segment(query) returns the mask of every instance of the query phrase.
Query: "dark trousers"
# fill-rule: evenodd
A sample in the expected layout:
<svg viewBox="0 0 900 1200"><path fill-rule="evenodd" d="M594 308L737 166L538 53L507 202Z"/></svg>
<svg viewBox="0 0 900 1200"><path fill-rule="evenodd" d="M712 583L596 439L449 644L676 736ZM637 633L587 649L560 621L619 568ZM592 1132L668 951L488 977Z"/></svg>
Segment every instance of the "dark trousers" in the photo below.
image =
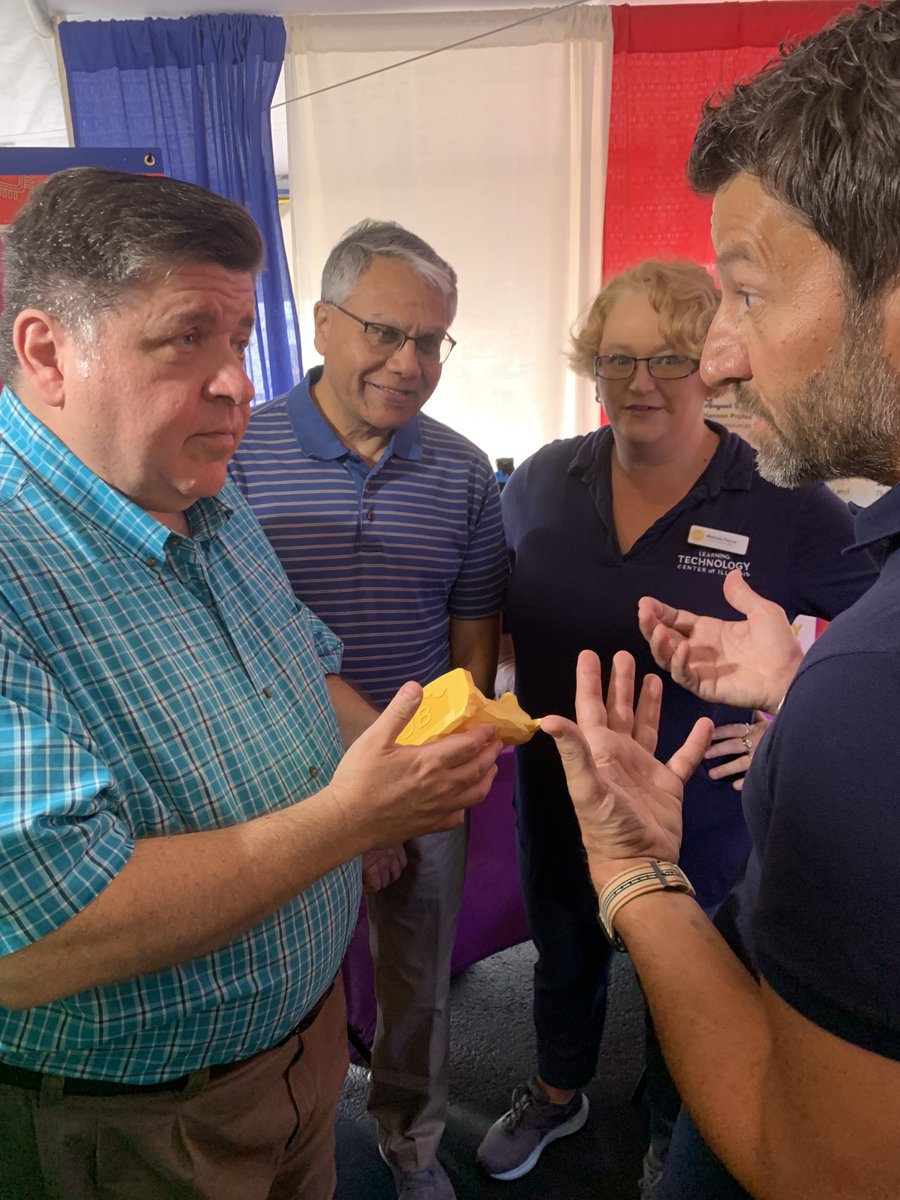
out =
<svg viewBox="0 0 900 1200"><path fill-rule="evenodd" d="M682 1109L676 1122L658 1200L746 1200L752 1199L730 1174L705 1143L686 1110Z"/></svg>

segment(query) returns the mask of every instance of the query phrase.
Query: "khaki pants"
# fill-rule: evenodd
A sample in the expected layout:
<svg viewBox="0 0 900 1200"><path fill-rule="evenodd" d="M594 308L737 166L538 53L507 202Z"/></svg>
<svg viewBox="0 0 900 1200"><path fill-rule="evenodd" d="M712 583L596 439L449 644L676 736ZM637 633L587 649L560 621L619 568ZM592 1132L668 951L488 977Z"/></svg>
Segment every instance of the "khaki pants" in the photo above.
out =
<svg viewBox="0 0 900 1200"><path fill-rule="evenodd" d="M367 898L371 948L376 967L377 1020L368 1107L378 1124L378 1141L386 1159L404 1172L426 1169L433 1162L445 1127L448 1103L450 1028L450 966L465 873L469 822L463 827L407 841L408 864L395 883Z"/></svg>
<svg viewBox="0 0 900 1200"><path fill-rule="evenodd" d="M64 1096L56 1101L35 1091L0 1084L0 1200L331 1200L336 1184L333 1122L347 1068L346 1017L340 979L311 1028L193 1092L134 1094L105 1097Z"/></svg>

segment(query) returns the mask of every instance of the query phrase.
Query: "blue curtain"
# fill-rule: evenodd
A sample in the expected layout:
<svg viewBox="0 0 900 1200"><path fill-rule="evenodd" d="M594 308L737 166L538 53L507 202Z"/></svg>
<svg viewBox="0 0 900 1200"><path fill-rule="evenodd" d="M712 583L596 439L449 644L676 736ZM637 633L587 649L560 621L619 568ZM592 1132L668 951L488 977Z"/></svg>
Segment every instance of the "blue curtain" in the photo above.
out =
<svg viewBox="0 0 900 1200"><path fill-rule="evenodd" d="M259 225L266 244L266 265L256 284L257 330L248 358L248 369L256 384L258 398L269 398L290 389L302 374L298 326L279 217L269 109L283 62L286 37L283 21L276 17L245 15L211 15L176 19L64 22L59 25L76 146L159 147L165 174L201 185L246 207Z"/></svg>

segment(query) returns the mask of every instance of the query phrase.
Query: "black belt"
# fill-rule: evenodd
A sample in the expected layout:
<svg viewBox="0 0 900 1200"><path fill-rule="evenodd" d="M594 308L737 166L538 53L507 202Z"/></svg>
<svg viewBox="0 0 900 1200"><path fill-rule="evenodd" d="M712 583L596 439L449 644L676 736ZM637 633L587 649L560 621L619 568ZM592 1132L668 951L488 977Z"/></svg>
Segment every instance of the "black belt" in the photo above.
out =
<svg viewBox="0 0 900 1200"><path fill-rule="evenodd" d="M132 1084L110 1080L78 1078L61 1078L0 1062L0 1083L33 1091L41 1091L45 1083L62 1084L62 1094L84 1096L109 1096L183 1091L200 1072L189 1073L169 1080L148 1084ZM292 1038L307 1031L316 1019L333 989L332 983L311 1010L276 1044L247 1058L222 1064L216 1064L201 1070L206 1080L211 1081L223 1076L263 1054L282 1046Z"/></svg>

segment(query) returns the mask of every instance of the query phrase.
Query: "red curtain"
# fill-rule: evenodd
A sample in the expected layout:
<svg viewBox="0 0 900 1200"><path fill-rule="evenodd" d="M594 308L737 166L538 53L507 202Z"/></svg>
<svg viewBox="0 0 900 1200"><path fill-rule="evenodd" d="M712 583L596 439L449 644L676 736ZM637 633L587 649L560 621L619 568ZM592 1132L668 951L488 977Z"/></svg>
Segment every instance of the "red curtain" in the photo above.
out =
<svg viewBox="0 0 900 1200"><path fill-rule="evenodd" d="M713 252L709 234L710 200L694 197L685 181L685 168L703 101L719 88L752 74L777 54L779 43L795 41L817 30L853 3L834 1L770 2L642 6L617 5L612 8L614 44L608 168L604 222L603 273L605 279L647 257L685 257L712 266Z"/></svg>

